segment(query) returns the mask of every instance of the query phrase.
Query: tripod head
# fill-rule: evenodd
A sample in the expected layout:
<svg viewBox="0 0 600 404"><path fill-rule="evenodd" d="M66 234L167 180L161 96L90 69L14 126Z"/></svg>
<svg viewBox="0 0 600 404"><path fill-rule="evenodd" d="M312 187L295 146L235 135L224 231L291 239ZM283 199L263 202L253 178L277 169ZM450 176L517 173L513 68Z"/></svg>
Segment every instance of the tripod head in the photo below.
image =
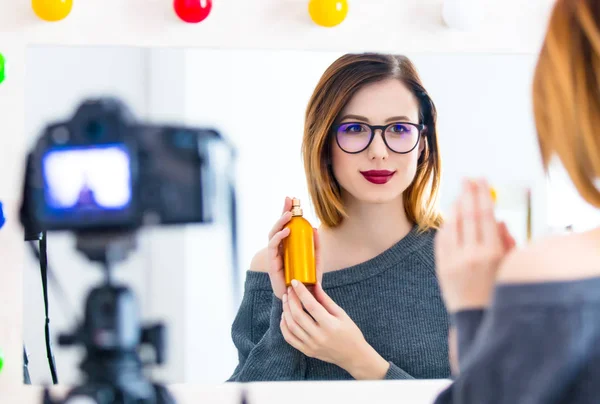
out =
<svg viewBox="0 0 600 404"><path fill-rule="evenodd" d="M59 335L59 345L64 346L82 345L87 353L79 366L85 376L85 383L71 390L64 401L53 401L48 391L45 391L44 404L79 402L85 397L88 402L100 404L117 403L123 404L130 403L165 404L175 402L164 387L146 380L142 373L143 365L137 351L144 345L150 345L155 351L155 363L160 364L164 363L165 327L160 323L142 326L139 315L139 311L134 294L127 286L116 284L111 274L117 263L125 261L130 252L135 249L135 234L131 232L108 232L103 234L77 233L77 249L90 260L101 264L105 275L102 283L91 289L86 298L84 320L70 333Z"/></svg>

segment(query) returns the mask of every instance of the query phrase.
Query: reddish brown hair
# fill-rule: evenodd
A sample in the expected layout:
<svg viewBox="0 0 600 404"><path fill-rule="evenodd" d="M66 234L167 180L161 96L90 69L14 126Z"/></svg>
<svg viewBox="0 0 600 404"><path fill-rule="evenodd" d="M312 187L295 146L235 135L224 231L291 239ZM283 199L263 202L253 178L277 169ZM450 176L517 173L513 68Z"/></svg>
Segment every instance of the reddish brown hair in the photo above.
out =
<svg viewBox="0 0 600 404"><path fill-rule="evenodd" d="M427 128L425 134L425 148L419 158L415 178L403 194L404 207L408 219L424 231L431 228L438 228L443 221L437 207L438 193L441 174L441 161L438 147L436 122L437 116L435 106L421 82L416 68L406 56L369 53L361 54L346 54L335 61L323 74L310 99L306 112L302 151L309 192L319 219L326 227L336 227L346 216L341 198L340 188L328 163L330 156L330 137L331 129L342 110L356 92L365 85L391 78L402 81L418 100L420 120Z"/></svg>
<svg viewBox="0 0 600 404"><path fill-rule="evenodd" d="M533 96L534 112L539 144L544 166L546 170L553 156L557 155L567 171L577 190L584 199L596 207L600 207L600 193L593 182L600 177L600 2L596 0L558 0L555 5L550 18L548 29L538 60L534 77Z"/></svg>

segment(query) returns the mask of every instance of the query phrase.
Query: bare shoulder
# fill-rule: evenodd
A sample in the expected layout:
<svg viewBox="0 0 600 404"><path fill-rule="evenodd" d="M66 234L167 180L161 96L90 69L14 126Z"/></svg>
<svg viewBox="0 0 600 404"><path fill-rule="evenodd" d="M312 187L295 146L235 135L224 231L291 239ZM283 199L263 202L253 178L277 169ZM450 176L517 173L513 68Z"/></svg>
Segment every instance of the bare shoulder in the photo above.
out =
<svg viewBox="0 0 600 404"><path fill-rule="evenodd" d="M532 243L521 249L516 249L508 255L500 267L497 280L501 283L527 283L549 281L568 281L600 276L600 250L597 245L600 241L600 231L596 230L589 232L574 234L552 236Z"/></svg>
<svg viewBox="0 0 600 404"><path fill-rule="evenodd" d="M249 270L259 272L268 272L268 249L265 247L257 252L254 256L251 262Z"/></svg>

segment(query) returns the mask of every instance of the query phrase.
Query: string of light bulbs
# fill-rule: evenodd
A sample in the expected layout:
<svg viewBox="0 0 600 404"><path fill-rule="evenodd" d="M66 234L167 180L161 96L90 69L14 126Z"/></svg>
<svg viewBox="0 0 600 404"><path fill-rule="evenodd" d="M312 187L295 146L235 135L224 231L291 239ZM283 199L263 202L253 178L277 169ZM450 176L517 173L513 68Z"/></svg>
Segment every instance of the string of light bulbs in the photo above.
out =
<svg viewBox="0 0 600 404"><path fill-rule="evenodd" d="M448 27L464 30L476 28L484 19L484 6L480 0L444 0L442 7L442 18ZM345 20L349 11L348 0L307 0L307 10L311 20L318 26L329 28L337 26ZM184 23L197 24L207 19L210 15L213 8L213 0L172 0L174 14ZM32 9L35 15L40 19L47 22L55 22L63 20L69 16L77 0L31 0ZM0 84L6 79L6 62L4 57L0 52Z"/></svg>
<svg viewBox="0 0 600 404"><path fill-rule="evenodd" d="M344 21L348 13L348 0L308 0L308 12L313 22L320 26L330 28L338 25ZM195 24L199 23L207 19L212 11L213 0L173 0L173 9L176 16L182 21L186 23ZM34 14L43 21L52 22L60 21L68 17L73 8L74 0L32 0L32 7Z"/></svg>

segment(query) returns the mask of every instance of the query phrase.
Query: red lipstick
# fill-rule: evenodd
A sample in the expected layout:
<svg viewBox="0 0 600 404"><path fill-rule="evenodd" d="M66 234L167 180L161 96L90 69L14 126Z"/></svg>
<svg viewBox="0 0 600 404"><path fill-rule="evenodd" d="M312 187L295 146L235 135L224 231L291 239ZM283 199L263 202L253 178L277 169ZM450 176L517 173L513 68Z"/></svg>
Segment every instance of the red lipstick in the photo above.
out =
<svg viewBox="0 0 600 404"><path fill-rule="evenodd" d="M367 171L361 171L361 173L365 178L368 181L375 184L384 184L388 182L392 177L395 173L395 171L381 170L371 170Z"/></svg>

